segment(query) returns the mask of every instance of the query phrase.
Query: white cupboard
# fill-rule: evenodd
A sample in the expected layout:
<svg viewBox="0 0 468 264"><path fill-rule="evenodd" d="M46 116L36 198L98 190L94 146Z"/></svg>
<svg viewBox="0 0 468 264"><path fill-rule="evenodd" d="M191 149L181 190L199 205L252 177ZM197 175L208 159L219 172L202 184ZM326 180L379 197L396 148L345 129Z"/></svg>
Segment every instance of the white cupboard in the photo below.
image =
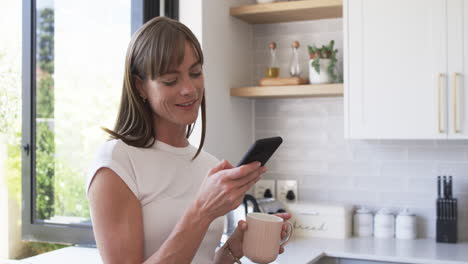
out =
<svg viewBox="0 0 468 264"><path fill-rule="evenodd" d="M468 65L468 8L468 0L344 0L345 59L345 133L347 138L366 139L445 139L449 138L468 139L468 110L465 104L468 99L468 95L465 91L465 69Z"/></svg>

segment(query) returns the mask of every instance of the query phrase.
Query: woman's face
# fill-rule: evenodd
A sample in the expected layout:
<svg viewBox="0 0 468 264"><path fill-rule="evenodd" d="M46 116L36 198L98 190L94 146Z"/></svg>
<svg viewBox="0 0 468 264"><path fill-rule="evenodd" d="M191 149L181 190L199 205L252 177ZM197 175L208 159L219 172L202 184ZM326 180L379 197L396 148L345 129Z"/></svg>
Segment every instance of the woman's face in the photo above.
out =
<svg viewBox="0 0 468 264"><path fill-rule="evenodd" d="M196 121L198 114L198 110L204 94L204 80L202 70L202 66L198 61L190 42L186 42L183 62L173 71L160 76L154 80L147 80L142 82L143 94L146 98L156 116L157 126L168 126L178 125L185 126Z"/></svg>

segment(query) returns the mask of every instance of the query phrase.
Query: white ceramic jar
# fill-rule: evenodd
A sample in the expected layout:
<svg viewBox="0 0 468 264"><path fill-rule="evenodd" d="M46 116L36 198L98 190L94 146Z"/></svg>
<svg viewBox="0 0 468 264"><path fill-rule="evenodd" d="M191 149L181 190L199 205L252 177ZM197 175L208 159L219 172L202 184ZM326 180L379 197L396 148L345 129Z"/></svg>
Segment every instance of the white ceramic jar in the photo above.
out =
<svg viewBox="0 0 468 264"><path fill-rule="evenodd" d="M312 65L313 60L311 58L309 61L309 80L311 84L313 84L332 83L333 79L332 78L328 72L328 68L331 62L331 59L320 59L319 61L319 65L320 73L318 73Z"/></svg>
<svg viewBox="0 0 468 264"><path fill-rule="evenodd" d="M371 211L364 207L358 208L355 212L353 219L353 225L354 235L358 237L369 237L373 235L373 215Z"/></svg>
<svg viewBox="0 0 468 264"><path fill-rule="evenodd" d="M417 230L416 221L416 216L409 211L408 209L405 209L399 213L396 218L396 238L401 239L415 239L416 237Z"/></svg>
<svg viewBox="0 0 468 264"><path fill-rule="evenodd" d="M389 238L394 237L395 231L395 217L391 212L390 210L386 208L382 208L375 214L374 221L374 236L380 238Z"/></svg>

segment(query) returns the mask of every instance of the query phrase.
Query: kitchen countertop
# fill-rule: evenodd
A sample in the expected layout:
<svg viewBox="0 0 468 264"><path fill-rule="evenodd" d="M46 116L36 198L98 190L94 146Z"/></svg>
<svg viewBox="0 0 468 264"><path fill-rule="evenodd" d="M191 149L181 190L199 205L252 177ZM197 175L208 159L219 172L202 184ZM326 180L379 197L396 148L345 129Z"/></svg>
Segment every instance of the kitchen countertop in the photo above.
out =
<svg viewBox="0 0 468 264"><path fill-rule="evenodd" d="M468 264L468 242L463 242L456 244L437 243L432 239L405 240L389 239L363 238L337 239L307 238L296 237L286 245L286 252L280 255L274 263L279 264L286 264L291 263L300 264L313 263L325 256L330 257L393 262L421 264ZM18 263L39 264L45 263L50 264L62 263L65 258L68 264L80 263L97 264L102 264L98 252L96 248L69 247L22 260ZM242 263L247 264L251 263L246 258L242 258Z"/></svg>
<svg viewBox="0 0 468 264"><path fill-rule="evenodd" d="M297 237L286 246L286 252L278 257L277 264L296 263L312 263L325 256L330 257L393 262L421 264L468 264L468 242L461 242L456 244L436 243L434 239L401 240L395 239L361 238L338 239L306 238Z"/></svg>

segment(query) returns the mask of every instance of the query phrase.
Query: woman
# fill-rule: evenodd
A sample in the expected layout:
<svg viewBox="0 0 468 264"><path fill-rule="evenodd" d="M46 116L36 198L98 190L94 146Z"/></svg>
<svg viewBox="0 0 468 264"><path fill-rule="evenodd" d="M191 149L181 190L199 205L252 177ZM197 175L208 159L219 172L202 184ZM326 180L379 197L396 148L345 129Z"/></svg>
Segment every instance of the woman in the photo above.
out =
<svg viewBox="0 0 468 264"><path fill-rule="evenodd" d="M147 22L133 36L127 51L123 89L119 112L114 130L105 129L113 138L101 147L88 179L87 187L96 242L104 263L232 263L242 256L242 236L247 227L245 222L239 222L238 227L221 249L214 253L221 236L224 222L222 216L239 206L246 192L267 169L255 162L236 168L226 161L219 161L209 154L201 150L204 142L206 118L203 73L203 55L198 41L189 29L177 21L162 17L158 17ZM198 115L199 106L202 111L202 137L198 150L189 144L188 139ZM283 218L288 219L289 215L284 213Z"/></svg>

